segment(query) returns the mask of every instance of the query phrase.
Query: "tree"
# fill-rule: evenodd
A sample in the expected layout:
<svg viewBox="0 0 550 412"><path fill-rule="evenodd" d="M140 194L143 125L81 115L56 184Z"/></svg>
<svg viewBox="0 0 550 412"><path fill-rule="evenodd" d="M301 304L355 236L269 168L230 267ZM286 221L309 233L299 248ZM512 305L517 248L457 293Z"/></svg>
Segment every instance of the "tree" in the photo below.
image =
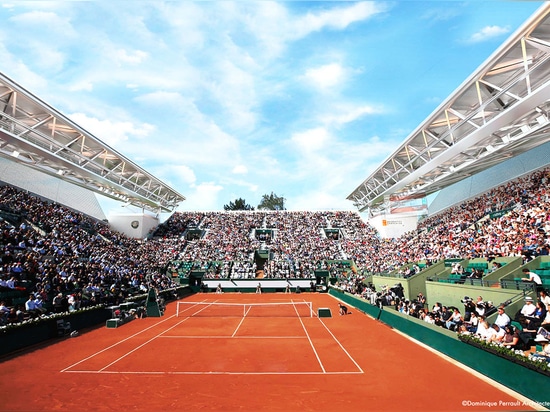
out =
<svg viewBox="0 0 550 412"><path fill-rule="evenodd" d="M275 194L272 191L270 195L264 194L260 203L257 208L260 210L286 210L284 204L286 199L284 197L280 197Z"/></svg>
<svg viewBox="0 0 550 412"><path fill-rule="evenodd" d="M245 200L241 198L234 200L234 202L230 202L228 205L224 205L224 210L228 211L245 210L254 210L254 207L251 206L247 204Z"/></svg>

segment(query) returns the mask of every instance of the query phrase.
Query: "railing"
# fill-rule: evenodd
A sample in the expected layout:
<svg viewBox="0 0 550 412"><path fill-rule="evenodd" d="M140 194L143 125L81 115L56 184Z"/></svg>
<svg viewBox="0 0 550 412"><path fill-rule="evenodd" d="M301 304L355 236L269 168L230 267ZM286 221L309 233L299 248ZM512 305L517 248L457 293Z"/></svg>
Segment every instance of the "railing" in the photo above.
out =
<svg viewBox="0 0 550 412"><path fill-rule="evenodd" d="M428 281L438 282L443 283L460 284L493 288L511 289L522 290L524 295L528 292L533 291L535 287L534 283L511 279L504 279L493 281L488 281L483 279L463 277L458 278L451 276L443 278L443 277L434 276L426 279Z"/></svg>

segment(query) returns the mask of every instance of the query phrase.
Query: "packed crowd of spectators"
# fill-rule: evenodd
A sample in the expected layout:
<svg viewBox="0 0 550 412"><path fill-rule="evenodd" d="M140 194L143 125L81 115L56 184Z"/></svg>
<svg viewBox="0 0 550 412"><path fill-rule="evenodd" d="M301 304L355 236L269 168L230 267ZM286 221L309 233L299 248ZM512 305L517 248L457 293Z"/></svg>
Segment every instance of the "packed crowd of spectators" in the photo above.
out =
<svg viewBox="0 0 550 412"><path fill-rule="evenodd" d="M550 197L546 190L548 179L548 169L537 171L493 189L482 195L423 220L415 230L394 239L381 239L374 228L362 220L358 213L342 211L310 212L239 212L175 213L163 227L160 233L179 234L178 257L181 261L225 261L255 263L254 252L263 246L270 251L269 263L263 268L250 267L246 275L235 273L237 277L253 277L258 269L262 269L267 277L310 277L314 270L331 268L335 261L353 260L354 276L358 277L370 273L381 274L399 270L403 279L419 272L418 262L429 265L442 259L460 258L464 259L485 258L490 261L499 256L521 256L526 261L542 254L548 254L549 213ZM181 234L194 225L205 232L199 240L189 241ZM254 229L271 230L274 236L254 236ZM487 215L500 211L501 217L486 219ZM239 269L249 264L239 263Z"/></svg>
<svg viewBox="0 0 550 412"><path fill-rule="evenodd" d="M0 317L0 322L17 321L30 316L39 316L48 312L70 311L99 304L115 304L121 302L131 293L144 293L150 286L162 290L174 287L175 283L163 273L163 267L172 259L170 243L162 240L151 243L142 240L130 239L112 230L103 222L98 222L77 212L6 185L0 187L0 212L2 217L0 221L0 292L13 302L9 312L16 312ZM22 292L26 297L20 298Z"/></svg>
<svg viewBox="0 0 550 412"><path fill-rule="evenodd" d="M364 226L357 213L347 212L270 212L250 211L248 212L209 212L197 213L177 212L154 233L154 239L162 235L165 239L167 233L178 236L180 241L177 259L182 262L199 262L198 267L206 270L206 277L255 278L259 270L266 278L308 278L313 276L315 270L338 270L338 263L331 264L326 262L346 260L350 259L343 249L340 241L346 230L355 233L357 229L351 226L340 226L342 222L353 221L353 214L357 219L353 223ZM255 258L255 252L264 248L269 254L266 264L258 267ZM190 240L186 233L198 229L203 235L199 238ZM230 262L226 267L227 271L221 271L219 265L211 266L210 262ZM337 236L327 236L325 229L341 229ZM218 270L212 271L213 266Z"/></svg>
<svg viewBox="0 0 550 412"><path fill-rule="evenodd" d="M162 289L175 287L171 274L175 262L189 262L191 267L203 269L207 278L256 278L259 272L267 278L312 278L315 271L322 270L340 278L339 287L361 294L370 292L362 284L365 274L407 269L402 275L406 277L418 272L418 261L428 265L441 259L482 257L490 260L500 256L522 256L525 261L542 254L548 254L549 213L550 197L546 190L549 170L540 170L498 187L478 197L423 220L415 230L395 239L381 239L374 228L362 220L358 213L346 211L303 212L275 211L211 212L176 212L146 239L130 239L110 229L108 225L62 206L6 185L0 187L0 207L5 217L0 223L0 289L25 291L42 300L48 310L61 310L99 303L120 301L133 291L153 286ZM493 212L502 212L500 217L482 219ZM266 251L268 258L258 258L258 250ZM60 295L62 303L54 307L54 298ZM377 291L374 296L380 297L385 291Z"/></svg>
<svg viewBox="0 0 550 412"><path fill-rule="evenodd" d="M522 257L525 263L540 255L548 255L550 228L550 196L548 189L549 169L543 169L495 188L484 194L419 222L418 228L398 238L379 240L375 235L365 241L365 248L359 243L355 244L354 261L361 271L372 273L386 273L422 262L428 265L443 259L459 258L463 259L484 258L490 261L499 256L513 256ZM501 212L502 216L488 219L485 217L496 212Z"/></svg>

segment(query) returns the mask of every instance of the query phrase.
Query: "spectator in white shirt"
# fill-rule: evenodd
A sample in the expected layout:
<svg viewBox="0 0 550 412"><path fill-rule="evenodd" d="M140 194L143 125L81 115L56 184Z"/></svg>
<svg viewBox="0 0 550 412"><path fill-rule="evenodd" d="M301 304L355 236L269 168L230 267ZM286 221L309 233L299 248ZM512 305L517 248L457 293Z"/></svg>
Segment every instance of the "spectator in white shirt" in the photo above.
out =
<svg viewBox="0 0 550 412"><path fill-rule="evenodd" d="M29 294L29 298L25 303L25 312L26 312L32 317L36 317L38 313L37 312L36 307L35 298L33 294Z"/></svg>
<svg viewBox="0 0 550 412"><path fill-rule="evenodd" d="M500 329L504 330L504 329L511 321L510 317L505 313L505 310L503 306L499 306L498 310L497 308L498 314L495 320L495 324L497 324L498 325Z"/></svg>
<svg viewBox="0 0 550 412"><path fill-rule="evenodd" d="M525 299L525 303L520 312L524 317L528 317L533 316L536 310L536 306L533 303L533 298L528 296Z"/></svg>

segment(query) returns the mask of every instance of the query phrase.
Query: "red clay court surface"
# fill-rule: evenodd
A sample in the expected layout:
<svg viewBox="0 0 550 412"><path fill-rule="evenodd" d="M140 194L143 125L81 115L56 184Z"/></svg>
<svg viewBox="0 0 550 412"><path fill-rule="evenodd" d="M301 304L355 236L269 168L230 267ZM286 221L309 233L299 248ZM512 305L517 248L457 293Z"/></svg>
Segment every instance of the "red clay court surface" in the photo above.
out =
<svg viewBox="0 0 550 412"><path fill-rule="evenodd" d="M170 303L163 317L138 319L113 330L104 327L82 332L75 338L65 338L1 360L2 391L0 406L1 411L198 411L202 410L239 411L277 410L284 411L421 411L526 410L525 399L501 386L484 380L467 370L419 345L379 322L357 311L345 316L339 316L337 301L328 294L197 294L184 300L196 302L250 303L311 301L316 316L317 308L331 308L332 317L255 317L252 309L247 316L215 317L190 317L194 307L188 306L176 317L176 303Z"/></svg>

